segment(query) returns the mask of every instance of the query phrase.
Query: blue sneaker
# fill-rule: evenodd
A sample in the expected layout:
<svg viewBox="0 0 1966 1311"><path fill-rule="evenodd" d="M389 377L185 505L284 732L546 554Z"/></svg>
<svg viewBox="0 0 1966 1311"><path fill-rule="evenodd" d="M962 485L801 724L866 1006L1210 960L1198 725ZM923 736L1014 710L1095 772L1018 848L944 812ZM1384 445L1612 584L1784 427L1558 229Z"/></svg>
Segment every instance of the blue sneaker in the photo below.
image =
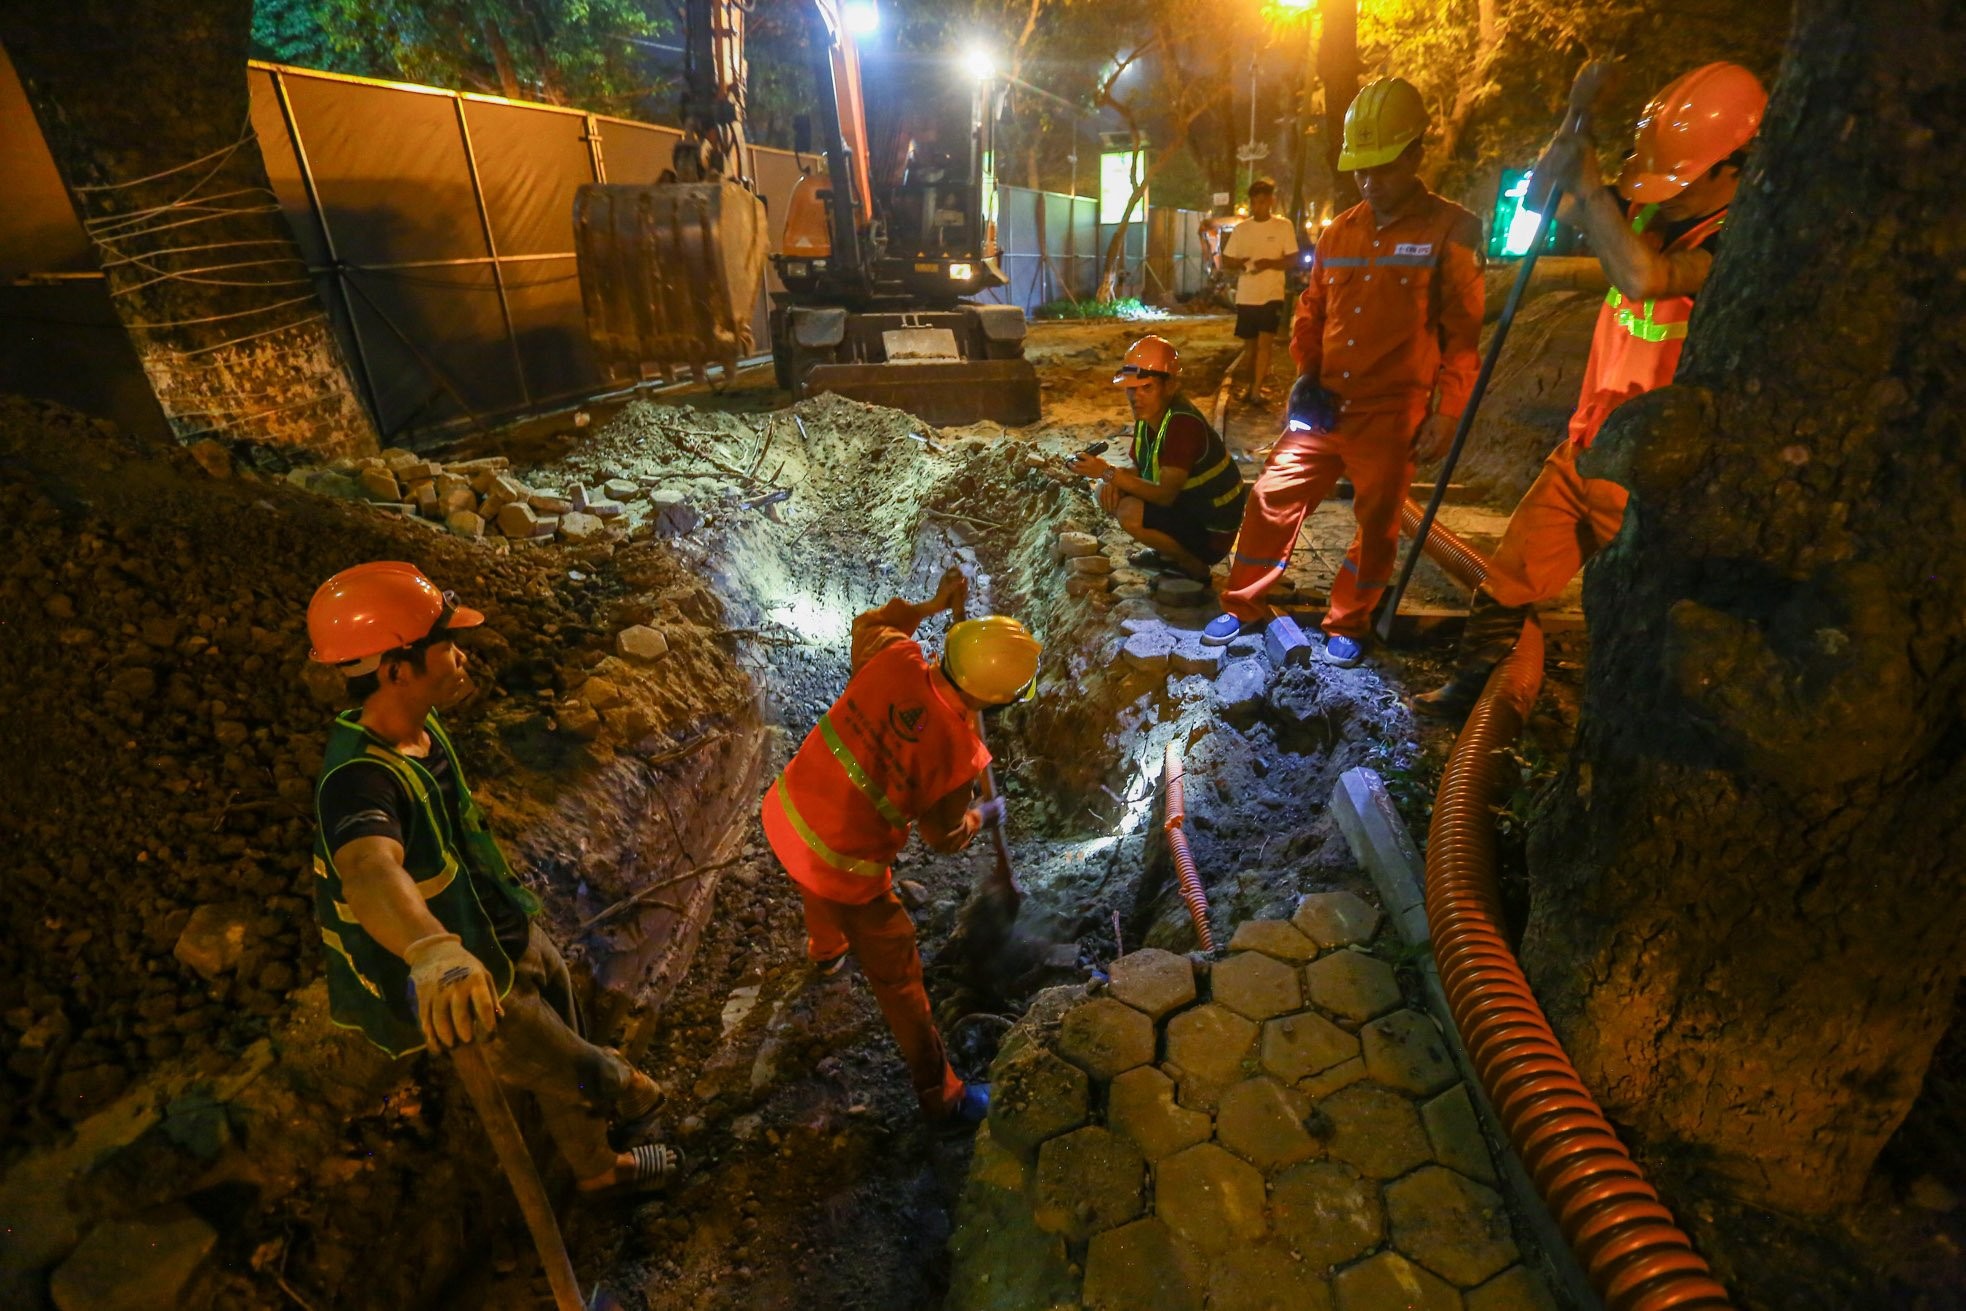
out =
<svg viewBox="0 0 1966 1311"><path fill-rule="evenodd" d="M1365 653L1364 643L1358 639L1343 635L1331 635L1327 638L1321 659L1326 663L1345 668L1356 667L1362 660Z"/></svg>
<svg viewBox="0 0 1966 1311"><path fill-rule="evenodd" d="M988 1116L991 1099L991 1089L988 1083L970 1082L965 1084L960 1098L949 1114L949 1125L967 1128L973 1128L981 1124Z"/></svg>
<svg viewBox="0 0 1966 1311"><path fill-rule="evenodd" d="M1244 632L1253 630L1256 625L1247 625L1235 615L1224 612L1208 622L1204 629L1200 640L1204 645L1215 646L1225 645Z"/></svg>

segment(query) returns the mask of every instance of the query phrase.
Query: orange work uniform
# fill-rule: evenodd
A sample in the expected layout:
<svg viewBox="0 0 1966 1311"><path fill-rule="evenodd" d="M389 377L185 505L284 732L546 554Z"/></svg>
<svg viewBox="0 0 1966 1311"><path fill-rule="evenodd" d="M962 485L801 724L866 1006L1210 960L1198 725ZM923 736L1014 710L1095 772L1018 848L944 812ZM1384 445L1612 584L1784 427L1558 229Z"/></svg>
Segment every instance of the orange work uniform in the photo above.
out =
<svg viewBox="0 0 1966 1311"><path fill-rule="evenodd" d="M992 758L975 730L973 714L926 660L898 611L899 601L857 617L853 625L850 682L814 728L763 799L766 838L802 895L811 958L824 961L850 950L860 962L909 1068L918 1099L931 1115L947 1114L961 1096L963 1085L950 1066L930 1012L913 923L892 889L891 865L919 818L927 840L948 850L965 846L977 827L967 808L974 781Z"/></svg>
<svg viewBox="0 0 1966 1311"><path fill-rule="evenodd" d="M1312 376L1340 399L1339 424L1329 433L1286 432L1276 445L1247 502L1223 603L1226 610L1244 621L1261 621L1273 612L1261 598L1287 567L1304 519L1334 487L1341 473L1352 478L1357 530L1333 588L1324 628L1329 635L1363 636L1397 561L1399 510L1414 470L1411 442L1431 408L1452 419L1465 407L1478 366L1477 347L1483 312L1482 261L1470 241L1480 226L1469 211L1429 191L1406 214L1381 227L1365 202L1334 219L1318 242L1308 285L1299 299L1290 347L1300 375Z"/></svg>
<svg viewBox="0 0 1966 1311"><path fill-rule="evenodd" d="M1511 643L1520 626L1519 617L1494 625L1487 624L1485 599L1513 612L1555 598L1591 557L1608 545L1620 529L1629 494L1622 484L1581 476L1575 464L1611 413L1629 398L1671 383L1683 348L1694 299L1691 295L1664 297L1633 306L1614 287L1600 309L1578 401L1565 440L1556 447L1514 511L1478 593L1470 620L1472 645L1500 646L1504 630ZM1725 208L1696 221L1669 242L1649 238L1664 253L1696 249L1717 234L1726 216ZM1632 229L1645 237L1658 207L1631 206ZM1494 639L1483 644L1482 636L1493 625Z"/></svg>

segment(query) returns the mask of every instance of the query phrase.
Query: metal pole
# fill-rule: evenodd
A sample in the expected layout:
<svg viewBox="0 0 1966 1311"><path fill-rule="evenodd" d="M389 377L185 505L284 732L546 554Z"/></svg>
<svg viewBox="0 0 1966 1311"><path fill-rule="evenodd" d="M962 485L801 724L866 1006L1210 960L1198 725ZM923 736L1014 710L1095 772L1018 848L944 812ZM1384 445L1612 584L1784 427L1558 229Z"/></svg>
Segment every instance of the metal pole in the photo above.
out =
<svg viewBox="0 0 1966 1311"><path fill-rule="evenodd" d="M598 184L605 184L607 180L599 124L595 114L589 113L584 116L584 139L589 148L590 162L594 180Z"/></svg>
<svg viewBox="0 0 1966 1311"><path fill-rule="evenodd" d="M464 100L454 95L454 104L474 197L489 255L507 337L523 399L528 405L533 401L517 337L507 291L469 129Z"/></svg>
<svg viewBox="0 0 1966 1311"><path fill-rule="evenodd" d="M277 98L295 154L304 189L320 230L334 283L348 321L360 380L372 419L383 436L393 435L384 424L362 335L350 298L346 277L318 192L306 151L282 73L276 69L270 72Z"/></svg>

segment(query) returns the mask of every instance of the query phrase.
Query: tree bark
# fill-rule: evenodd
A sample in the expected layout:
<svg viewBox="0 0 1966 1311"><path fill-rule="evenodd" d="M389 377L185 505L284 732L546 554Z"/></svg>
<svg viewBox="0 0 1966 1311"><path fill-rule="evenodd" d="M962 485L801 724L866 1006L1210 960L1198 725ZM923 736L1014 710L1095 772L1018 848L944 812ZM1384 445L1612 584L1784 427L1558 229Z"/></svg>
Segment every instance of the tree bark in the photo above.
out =
<svg viewBox="0 0 1966 1311"><path fill-rule="evenodd" d="M1762 1207L1817 1216L1855 1199L1878 1152L1912 1104L1954 1004L1966 931L1960 851L1966 827L1966 483L1966 294L1956 242L1966 176L1957 166L1966 96L1955 62L1966 41L1966 11L1946 0L1801 0L1784 68L1674 384L1621 407L1586 460L1586 471L1624 481L1633 495L1622 533L1586 578L1593 649L1577 746L1552 813L1531 840L1533 901L1524 961L1583 1076L1648 1157L1717 1175L1735 1196Z"/></svg>
<svg viewBox="0 0 1966 1311"><path fill-rule="evenodd" d="M246 75L251 0L67 0L59 5L0 5L0 36L17 68L77 214L93 239L112 299L172 429L184 441L203 436L324 456L376 449L375 429L354 392L313 283L274 196L250 124Z"/></svg>
<svg viewBox="0 0 1966 1311"><path fill-rule="evenodd" d="M1349 174L1338 170L1345 115L1358 91L1360 66L1357 38L1357 0L1327 0L1320 7L1322 25L1317 54L1317 68L1324 95L1324 140L1326 159L1333 182L1333 213L1341 212L1359 202L1359 194Z"/></svg>

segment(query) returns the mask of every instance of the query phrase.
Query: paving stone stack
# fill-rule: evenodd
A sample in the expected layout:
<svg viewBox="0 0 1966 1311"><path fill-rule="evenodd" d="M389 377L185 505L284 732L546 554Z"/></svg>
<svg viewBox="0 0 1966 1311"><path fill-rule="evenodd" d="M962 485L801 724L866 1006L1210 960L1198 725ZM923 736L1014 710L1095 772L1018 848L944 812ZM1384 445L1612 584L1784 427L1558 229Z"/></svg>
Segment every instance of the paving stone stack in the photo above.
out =
<svg viewBox="0 0 1966 1311"><path fill-rule="evenodd" d="M1212 965L1151 948L1117 960L1104 993L1059 989L1043 995L1005 1043L994 1068L993 1112L980 1132L952 1243L951 1311L1081 1307L1122 1311L1554 1311L1542 1281L1522 1262L1471 1102L1431 1018L1406 1005L1391 967L1363 948L1381 927L1381 911L1349 892L1308 895L1290 920L1247 921Z"/></svg>
<svg viewBox="0 0 1966 1311"><path fill-rule="evenodd" d="M628 535L627 505L642 498L646 490L639 482L615 478L593 488L576 486L568 490L534 488L510 472L508 460L503 456L448 463L430 461L400 448L389 448L376 456L340 461L323 469L296 470L292 480L311 489L367 500L385 510L462 537L504 539L523 542L621 540ZM656 519L666 507L652 503L648 507Z"/></svg>
<svg viewBox="0 0 1966 1311"><path fill-rule="evenodd" d="M1065 575L1065 590L1069 596L1091 599L1093 604L1103 606L1110 603L1116 570L1113 560L1103 552L1098 538L1090 533L1068 528L1057 533L1051 553Z"/></svg>

